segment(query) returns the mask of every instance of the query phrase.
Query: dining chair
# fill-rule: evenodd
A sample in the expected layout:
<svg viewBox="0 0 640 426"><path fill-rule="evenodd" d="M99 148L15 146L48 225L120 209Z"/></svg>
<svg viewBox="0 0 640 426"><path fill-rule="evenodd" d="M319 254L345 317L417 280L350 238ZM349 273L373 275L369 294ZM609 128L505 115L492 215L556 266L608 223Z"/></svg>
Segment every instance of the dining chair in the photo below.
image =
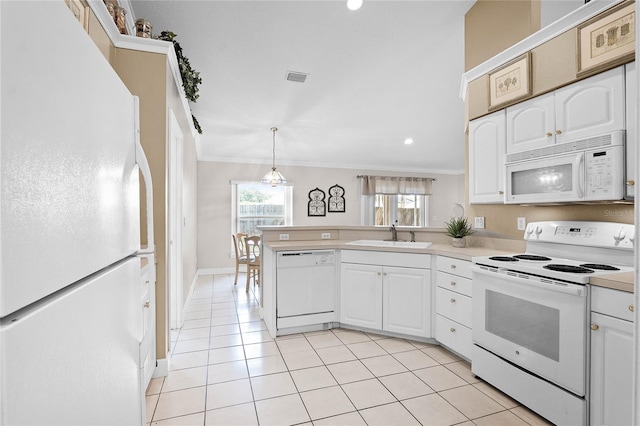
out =
<svg viewBox="0 0 640 426"><path fill-rule="evenodd" d="M246 241L245 240L249 235L245 233L238 233L234 235L232 233L232 237L234 245L236 262L235 271L234 285L236 285L239 273L240 264L247 265L248 262L247 259Z"/></svg>
<svg viewBox="0 0 640 426"><path fill-rule="evenodd" d="M246 292L250 291L249 290L251 277L254 281L254 288L256 284L260 284L260 244L261 236L250 236L245 238L245 245L247 252L247 271Z"/></svg>

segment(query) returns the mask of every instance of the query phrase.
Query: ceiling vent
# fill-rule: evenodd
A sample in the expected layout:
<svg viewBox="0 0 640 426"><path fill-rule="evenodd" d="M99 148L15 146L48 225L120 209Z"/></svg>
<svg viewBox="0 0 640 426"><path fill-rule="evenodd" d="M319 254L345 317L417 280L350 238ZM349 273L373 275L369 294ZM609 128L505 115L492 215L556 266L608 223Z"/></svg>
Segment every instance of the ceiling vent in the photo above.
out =
<svg viewBox="0 0 640 426"><path fill-rule="evenodd" d="M297 82L304 83L308 75L308 74L298 72L288 71L287 73L286 80L294 82Z"/></svg>

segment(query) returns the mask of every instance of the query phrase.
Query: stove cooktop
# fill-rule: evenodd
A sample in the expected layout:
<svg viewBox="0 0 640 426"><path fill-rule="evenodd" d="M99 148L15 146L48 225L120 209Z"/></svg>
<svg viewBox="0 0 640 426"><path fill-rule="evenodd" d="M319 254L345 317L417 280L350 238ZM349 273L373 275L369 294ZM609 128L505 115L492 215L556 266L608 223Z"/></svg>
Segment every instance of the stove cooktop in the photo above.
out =
<svg viewBox="0 0 640 426"><path fill-rule="evenodd" d="M586 284L591 277L620 272L624 272L633 271L633 267L629 266L595 263L582 260L577 260L553 257L530 253L522 253L505 256L496 256L476 257L472 258L474 263L491 267L504 269L512 271L565 281Z"/></svg>

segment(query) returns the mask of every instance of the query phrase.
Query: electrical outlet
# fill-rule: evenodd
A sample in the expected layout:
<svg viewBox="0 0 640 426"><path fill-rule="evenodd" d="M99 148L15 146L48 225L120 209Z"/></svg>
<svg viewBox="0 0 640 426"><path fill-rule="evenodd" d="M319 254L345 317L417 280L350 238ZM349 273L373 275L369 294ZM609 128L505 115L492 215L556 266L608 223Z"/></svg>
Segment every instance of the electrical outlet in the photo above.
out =
<svg viewBox="0 0 640 426"><path fill-rule="evenodd" d="M280 234L279 236L279 240L283 241L285 240L289 240L289 235L288 233L286 234Z"/></svg>
<svg viewBox="0 0 640 426"><path fill-rule="evenodd" d="M518 217L517 220L517 230L525 230L526 228L526 218L524 217Z"/></svg>
<svg viewBox="0 0 640 426"><path fill-rule="evenodd" d="M321 239L329 239L331 238L331 234L329 233L322 233L321 235Z"/></svg>
<svg viewBox="0 0 640 426"><path fill-rule="evenodd" d="M474 228L479 229L484 229L485 225L485 218L483 217L475 217L474 224Z"/></svg>

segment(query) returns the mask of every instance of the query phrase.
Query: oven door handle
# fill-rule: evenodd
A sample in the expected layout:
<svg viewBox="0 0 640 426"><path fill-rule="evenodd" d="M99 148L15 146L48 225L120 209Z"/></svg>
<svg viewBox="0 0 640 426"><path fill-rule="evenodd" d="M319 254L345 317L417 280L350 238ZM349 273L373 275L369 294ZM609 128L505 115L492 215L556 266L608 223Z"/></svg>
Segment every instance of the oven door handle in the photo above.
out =
<svg viewBox="0 0 640 426"><path fill-rule="evenodd" d="M586 286L559 282L554 280L534 277L528 278L522 278L517 272L508 272L504 269L500 269L500 272L495 272L489 271L477 265L472 265L472 272L490 277L495 276L494 274L505 275L516 282L515 283L566 294L582 297L586 297L587 295Z"/></svg>

